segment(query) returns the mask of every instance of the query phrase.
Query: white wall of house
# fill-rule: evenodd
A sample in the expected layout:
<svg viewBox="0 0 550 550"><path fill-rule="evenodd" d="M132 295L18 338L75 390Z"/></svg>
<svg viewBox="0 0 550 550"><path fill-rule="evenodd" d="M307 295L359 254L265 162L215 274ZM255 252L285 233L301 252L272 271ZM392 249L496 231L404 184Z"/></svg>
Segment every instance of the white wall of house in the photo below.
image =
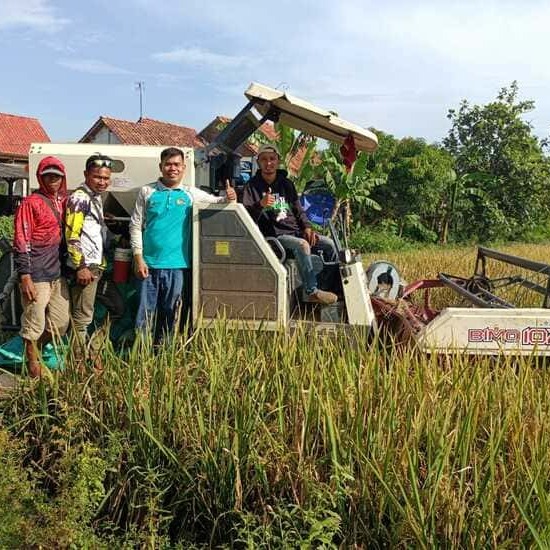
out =
<svg viewBox="0 0 550 550"><path fill-rule="evenodd" d="M103 126L88 143L109 144L119 144L121 143L117 136L113 133L107 128Z"/></svg>

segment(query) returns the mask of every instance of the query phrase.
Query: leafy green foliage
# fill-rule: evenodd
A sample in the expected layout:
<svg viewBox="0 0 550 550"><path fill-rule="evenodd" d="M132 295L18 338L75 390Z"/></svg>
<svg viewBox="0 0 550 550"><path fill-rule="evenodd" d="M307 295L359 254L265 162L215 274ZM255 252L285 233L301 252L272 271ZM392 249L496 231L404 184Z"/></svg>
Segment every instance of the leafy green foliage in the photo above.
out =
<svg viewBox="0 0 550 550"><path fill-rule="evenodd" d="M398 250L408 250L419 245L398 235L398 229L397 224L393 223L389 220L383 223L378 226L363 226L358 224L352 228L349 244L351 248L365 252L382 252Z"/></svg>
<svg viewBox="0 0 550 550"><path fill-rule="evenodd" d="M370 222L377 224L384 220L393 220L397 226L397 235L415 240L429 242L440 240L444 225L446 206L450 199L451 185L454 179L453 161L450 155L439 147L427 144L421 139L405 138L399 141L391 136L381 134L380 151L375 154L371 162L371 171L387 170L388 175L385 183L373 191L374 199L383 206L379 213L370 217Z"/></svg>
<svg viewBox="0 0 550 550"><path fill-rule="evenodd" d="M277 548L299 548L305 550L312 548L334 549L339 548L335 541L341 537L341 519L337 513L330 510L327 502L322 502L320 506L312 509L304 509L299 506L291 504L287 505L279 504L274 508L268 508L265 518L249 513L240 514L236 542L251 550Z"/></svg>
<svg viewBox="0 0 550 550"><path fill-rule="evenodd" d="M13 216L0 216L0 238L5 238L12 243L14 232L14 223Z"/></svg>
<svg viewBox="0 0 550 550"><path fill-rule="evenodd" d="M22 467L21 463L23 455L21 443L12 441L4 429L0 433L0 465L2 473L0 480L0 546L7 548L23 547L32 535L33 525L36 518L40 516L40 510L43 503L43 496L35 491L33 481Z"/></svg>
<svg viewBox="0 0 550 550"><path fill-rule="evenodd" d="M516 238L545 221L549 212L550 186L550 161L543 153L542 144L532 133L532 126L522 118L534 108L534 101L520 101L518 97L519 91L517 83L513 82L510 87L501 89L495 101L483 106L476 105L472 106L464 99L458 110L451 109L448 116L452 125L444 144L455 160L458 177L455 181L455 193L457 200L451 213L454 231L467 238L476 237L482 240L498 238Z"/></svg>
<svg viewBox="0 0 550 550"><path fill-rule="evenodd" d="M363 226L374 227L387 232L390 222L397 228L395 235L420 242L441 242L488 241L524 238L543 233L548 219L550 199L550 161L543 151L546 142L533 135L531 125L523 119L534 106L533 101L518 101L518 86L515 82L508 88L503 88L493 102L480 106L463 101L458 110L448 111L452 126L442 148L438 145L429 145L423 139L411 138L398 139L377 130L379 149L370 156L365 168L371 176L381 178L383 183L372 189L371 198L382 207L379 211L362 209L352 201L356 220Z"/></svg>
<svg viewBox="0 0 550 550"><path fill-rule="evenodd" d="M28 468L24 467L25 449L20 441L13 440L4 428L0 432L0 465L2 472L0 479L0 546L4 548L53 547L59 548L78 547L110 548L108 539L102 539L94 533L92 521L104 496L105 463L99 456L99 451L88 444L80 448L75 447L56 464L56 468L47 474L33 460ZM55 490L51 491L45 490L43 483L53 477L57 479Z"/></svg>
<svg viewBox="0 0 550 550"><path fill-rule="evenodd" d="M321 179L336 198L336 202L333 212L333 218L342 209L345 222L343 230L347 237L352 220L352 211L354 207L362 211L371 209L380 210L380 205L371 197L372 189L382 183L382 179L373 177L366 169L369 158L365 152L359 152L356 160L349 171L344 164L337 146L332 144L328 149L324 150L321 155L321 162L315 168L316 179Z"/></svg>
<svg viewBox="0 0 550 550"><path fill-rule="evenodd" d="M317 171L318 175L324 180L328 188L340 202L347 201L351 201L355 204L364 207L377 210L381 209L380 205L371 198L372 189L383 182L381 179L372 177L366 169L369 159L368 153L359 152L350 172L348 172L336 147L333 146L322 152L321 161Z"/></svg>

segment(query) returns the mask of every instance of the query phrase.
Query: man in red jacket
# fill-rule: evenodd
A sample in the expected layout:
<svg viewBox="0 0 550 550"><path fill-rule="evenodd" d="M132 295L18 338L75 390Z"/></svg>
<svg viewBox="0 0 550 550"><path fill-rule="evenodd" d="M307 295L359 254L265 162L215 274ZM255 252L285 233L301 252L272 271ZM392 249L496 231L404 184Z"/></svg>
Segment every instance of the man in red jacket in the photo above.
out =
<svg viewBox="0 0 550 550"><path fill-rule="evenodd" d="M15 215L14 253L15 267L19 277L23 310L21 321L21 336L24 341L28 372L31 377L40 377L43 371L37 349L55 336L61 336L66 332L69 322L69 293L65 279L61 275L60 249L62 245L64 209L66 198L66 175L64 166L57 158L50 156L42 159L37 168L38 191L23 199Z"/></svg>

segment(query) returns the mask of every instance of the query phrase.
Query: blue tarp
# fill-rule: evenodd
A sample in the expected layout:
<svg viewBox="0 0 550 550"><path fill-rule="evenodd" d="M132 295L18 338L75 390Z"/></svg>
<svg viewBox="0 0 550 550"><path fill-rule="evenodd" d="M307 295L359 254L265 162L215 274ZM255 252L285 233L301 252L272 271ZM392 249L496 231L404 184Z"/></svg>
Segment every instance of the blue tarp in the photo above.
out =
<svg viewBox="0 0 550 550"><path fill-rule="evenodd" d="M336 201L335 197L326 189L319 185L313 185L306 189L300 198L301 205L310 222L322 228L324 228L331 218Z"/></svg>

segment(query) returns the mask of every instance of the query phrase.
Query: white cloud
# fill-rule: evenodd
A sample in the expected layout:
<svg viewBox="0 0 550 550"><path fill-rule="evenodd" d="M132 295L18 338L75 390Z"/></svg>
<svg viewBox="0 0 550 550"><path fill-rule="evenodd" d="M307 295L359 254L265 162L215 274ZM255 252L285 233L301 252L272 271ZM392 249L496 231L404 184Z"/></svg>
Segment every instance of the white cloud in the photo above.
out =
<svg viewBox="0 0 550 550"><path fill-rule="evenodd" d="M444 135L449 124L445 116L448 109L457 106L464 97L472 103L483 103L493 100L500 89L515 80L519 80L520 96L536 100L538 118L548 112L547 94L530 92L550 84L550 75L546 58L549 45L550 5L539 1L486 0L482 3L473 0L451 1L444 4L431 0L416 2L389 2L375 5L368 0L342 0L316 6L317 20L306 32L297 32L303 23L288 20L283 29L275 25L284 40L278 43L262 33L260 43L272 45L270 64L258 64L252 79L274 85L282 80L290 84L289 92L326 108L338 111L343 118L368 125L372 124L401 135L418 134L433 139ZM254 51L254 46L247 46L247 50Z"/></svg>
<svg viewBox="0 0 550 550"><path fill-rule="evenodd" d="M76 54L76 52L88 50L92 46L109 44L113 42L114 38L103 31L96 31L87 29L83 30L79 29L74 34L74 36L64 32L62 36L49 36L41 41L47 48L67 56L71 56Z"/></svg>
<svg viewBox="0 0 550 550"><path fill-rule="evenodd" d="M550 43L550 3L546 0L432 0L375 2L371 0L342 0L316 3L309 0L280 0L268 15L248 0L233 0L229 9L223 0L211 0L206 9L204 0L116 0L97 0L90 5L62 0L0 0L0 49L10 52L34 52L47 41L59 64L76 72L64 76L74 81L80 74L131 75L146 82L150 103L166 109L181 92L193 100L185 116L208 119L213 111L231 115L243 105L243 91L252 80L276 87L287 82L289 92L362 125L373 125L399 135L423 135L429 139L438 139L448 131L447 109L457 107L461 98L480 105L494 99L499 89L518 79L521 98L535 99L537 108L532 117L539 132L546 133L550 121L550 75L546 58ZM22 32L15 46L12 35L1 30L13 25L43 32L39 41L33 32ZM42 56L21 60L20 67L44 62L49 51ZM44 33L68 22L60 17L70 17L72 24L56 35ZM98 7L113 16L97 20ZM140 35L155 36L154 42L139 40ZM123 67L131 60L132 73ZM22 54L9 54L10 59L19 59ZM112 57L115 42L117 57ZM134 33L138 25L142 34Z"/></svg>
<svg viewBox="0 0 550 550"><path fill-rule="evenodd" d="M63 59L56 62L62 66L77 71L93 74L110 75L118 75L131 74L131 72L123 68L112 65L99 60L89 59Z"/></svg>
<svg viewBox="0 0 550 550"><path fill-rule="evenodd" d="M435 62L440 66L446 65L463 73L474 73L479 77L500 78L504 75L510 75L504 85L515 78L547 76L546 57L549 43L548 30L550 23L550 4L535 0L530 2L516 2L497 0L487 0L482 3L471 0L441 4L431 1L380 5L376 10L365 6L360 0L345 1L339 8L340 18L336 19L340 34L348 37L357 44L366 37L378 44L400 49L404 58L412 56L419 61L418 68L425 71Z"/></svg>
<svg viewBox="0 0 550 550"><path fill-rule="evenodd" d="M56 11L48 0L3 0L0 4L0 28L19 27L28 27L45 32L55 32L69 23L69 19L57 15Z"/></svg>
<svg viewBox="0 0 550 550"><path fill-rule="evenodd" d="M241 67L249 64L250 60L244 57L233 55L229 55L214 53L198 47L193 47L189 48L180 48L165 52L154 53L151 57L155 60L165 62L173 62L198 66L205 66L216 69L227 69Z"/></svg>
<svg viewBox="0 0 550 550"><path fill-rule="evenodd" d="M185 89L194 82L193 77L188 75L173 75L175 74L160 72L162 73L146 73L144 76L146 82L150 82L154 86L160 88L166 88Z"/></svg>

